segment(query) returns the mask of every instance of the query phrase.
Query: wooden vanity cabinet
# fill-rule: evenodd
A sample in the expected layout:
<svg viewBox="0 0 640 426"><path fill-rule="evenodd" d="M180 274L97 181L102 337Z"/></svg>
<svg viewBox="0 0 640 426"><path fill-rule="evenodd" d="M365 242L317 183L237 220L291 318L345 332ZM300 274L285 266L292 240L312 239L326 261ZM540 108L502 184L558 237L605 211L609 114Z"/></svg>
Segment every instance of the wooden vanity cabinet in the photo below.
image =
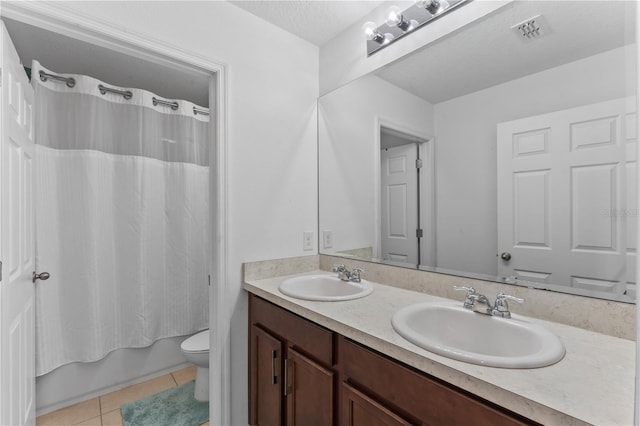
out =
<svg viewBox="0 0 640 426"><path fill-rule="evenodd" d="M256 296L249 294L249 352L249 418L251 426L335 426L397 426L420 425L445 426L511 426L536 425L538 424L376 352Z"/></svg>
<svg viewBox="0 0 640 426"><path fill-rule="evenodd" d="M249 397L249 425L272 426L332 426L334 422L334 362L333 343L334 333L251 294L249 298Z"/></svg>

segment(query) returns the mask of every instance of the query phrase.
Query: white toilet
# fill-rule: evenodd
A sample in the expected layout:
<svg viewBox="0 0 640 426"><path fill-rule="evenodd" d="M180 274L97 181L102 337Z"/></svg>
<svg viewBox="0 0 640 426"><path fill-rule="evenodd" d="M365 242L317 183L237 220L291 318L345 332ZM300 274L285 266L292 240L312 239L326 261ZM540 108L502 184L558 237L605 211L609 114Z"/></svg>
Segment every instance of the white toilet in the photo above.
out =
<svg viewBox="0 0 640 426"><path fill-rule="evenodd" d="M197 366L194 395L195 399L199 401L209 401L209 328L191 336L182 342L181 347L185 357L188 361Z"/></svg>

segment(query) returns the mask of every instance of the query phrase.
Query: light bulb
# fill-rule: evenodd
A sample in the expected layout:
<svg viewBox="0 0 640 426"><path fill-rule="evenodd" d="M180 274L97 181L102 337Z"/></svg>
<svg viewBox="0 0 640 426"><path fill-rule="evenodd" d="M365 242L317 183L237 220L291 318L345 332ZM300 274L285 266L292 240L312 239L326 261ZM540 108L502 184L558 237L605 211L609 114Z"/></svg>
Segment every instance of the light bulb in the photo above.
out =
<svg viewBox="0 0 640 426"><path fill-rule="evenodd" d="M376 24L370 21L363 24L362 28L363 34L366 40L372 40L374 39L377 32Z"/></svg>
<svg viewBox="0 0 640 426"><path fill-rule="evenodd" d="M400 8L397 6L392 6L388 9L387 13L387 17L385 22L388 26L392 27L396 26L400 23L402 22L403 18L402 12Z"/></svg>
<svg viewBox="0 0 640 426"><path fill-rule="evenodd" d="M393 6L388 9L387 14L387 18L385 22L389 27L397 27L406 32L410 29L410 23L403 15L401 9L397 6Z"/></svg>

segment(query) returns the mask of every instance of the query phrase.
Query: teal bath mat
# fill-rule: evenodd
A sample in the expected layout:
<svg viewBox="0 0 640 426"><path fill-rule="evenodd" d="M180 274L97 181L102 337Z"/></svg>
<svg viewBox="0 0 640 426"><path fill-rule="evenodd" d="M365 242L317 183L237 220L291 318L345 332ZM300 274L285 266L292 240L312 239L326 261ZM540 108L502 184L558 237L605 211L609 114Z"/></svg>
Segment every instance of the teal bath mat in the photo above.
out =
<svg viewBox="0 0 640 426"><path fill-rule="evenodd" d="M195 382L191 381L178 387L169 389L133 402L122 405L121 410L124 426L197 426L208 421L209 417L209 401L199 402L193 397Z"/></svg>

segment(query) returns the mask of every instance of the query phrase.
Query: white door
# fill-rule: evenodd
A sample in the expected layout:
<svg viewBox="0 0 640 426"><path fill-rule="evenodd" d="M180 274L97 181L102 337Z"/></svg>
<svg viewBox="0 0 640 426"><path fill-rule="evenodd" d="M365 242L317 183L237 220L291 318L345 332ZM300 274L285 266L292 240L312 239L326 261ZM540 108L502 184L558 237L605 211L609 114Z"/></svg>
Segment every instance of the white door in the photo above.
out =
<svg viewBox="0 0 640 426"><path fill-rule="evenodd" d="M417 148L415 143L381 150L381 219L382 225L381 250L383 259L395 262L418 264L418 240L416 233L418 226L418 186L416 162L417 158Z"/></svg>
<svg viewBox="0 0 640 426"><path fill-rule="evenodd" d="M0 425L16 425L35 424L34 285L31 280L35 265L34 246L33 178L34 156L33 129L33 90L21 65L16 51L3 23L1 33L0 70L1 74L0 135L0 257L2 263L2 276L0 286Z"/></svg>
<svg viewBox="0 0 640 426"><path fill-rule="evenodd" d="M498 124L498 271L501 276L536 282L558 284L608 295L632 295L635 290L634 277L628 273L635 271L635 212L635 169L635 118L633 102L619 99Z"/></svg>

